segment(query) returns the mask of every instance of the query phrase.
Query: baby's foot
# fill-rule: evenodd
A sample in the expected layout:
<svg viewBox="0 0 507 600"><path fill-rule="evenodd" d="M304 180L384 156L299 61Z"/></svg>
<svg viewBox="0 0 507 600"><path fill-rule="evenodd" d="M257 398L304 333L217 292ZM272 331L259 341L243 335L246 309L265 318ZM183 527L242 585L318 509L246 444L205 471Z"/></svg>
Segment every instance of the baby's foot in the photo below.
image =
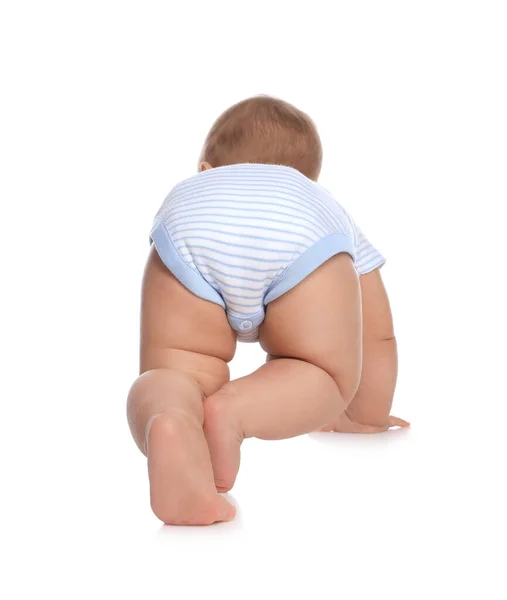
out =
<svg viewBox="0 0 507 600"><path fill-rule="evenodd" d="M147 433L147 449L151 504L153 510L157 517L167 524L176 525L202 525L231 520L235 515L235 508L224 498L218 494L214 484L212 467L206 442L202 429L198 423L192 421L185 415L177 413L164 413L154 417L149 425Z"/></svg>
<svg viewBox="0 0 507 600"><path fill-rule="evenodd" d="M205 416L204 421L204 431L208 445L212 463L216 488L220 492L227 492L232 488L236 479L240 463L240 447L244 437L237 424L233 413L234 399L221 391L205 400L204 407Z"/></svg>

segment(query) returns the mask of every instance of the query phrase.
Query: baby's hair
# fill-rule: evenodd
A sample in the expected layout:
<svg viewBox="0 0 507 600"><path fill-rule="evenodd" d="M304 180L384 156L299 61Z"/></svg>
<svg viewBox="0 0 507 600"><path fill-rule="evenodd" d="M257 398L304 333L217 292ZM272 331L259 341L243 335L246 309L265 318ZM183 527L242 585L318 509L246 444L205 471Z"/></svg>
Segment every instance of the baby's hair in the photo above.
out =
<svg viewBox="0 0 507 600"><path fill-rule="evenodd" d="M260 95L242 101L230 107L216 120L206 138L200 159L215 167L241 163L252 163L275 164L289 166L298 170L310 179L317 180L321 169L322 159L322 146L315 124L308 115L285 101L265 95Z"/></svg>

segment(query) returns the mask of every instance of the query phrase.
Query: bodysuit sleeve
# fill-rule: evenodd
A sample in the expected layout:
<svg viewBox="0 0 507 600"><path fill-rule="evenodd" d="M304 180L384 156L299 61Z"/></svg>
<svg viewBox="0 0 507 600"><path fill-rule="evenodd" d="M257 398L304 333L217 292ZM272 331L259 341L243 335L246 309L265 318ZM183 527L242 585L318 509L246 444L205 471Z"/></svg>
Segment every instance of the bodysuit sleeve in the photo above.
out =
<svg viewBox="0 0 507 600"><path fill-rule="evenodd" d="M387 261L384 257L369 241L354 222L355 254L355 268L359 275L363 275L372 271L382 266Z"/></svg>

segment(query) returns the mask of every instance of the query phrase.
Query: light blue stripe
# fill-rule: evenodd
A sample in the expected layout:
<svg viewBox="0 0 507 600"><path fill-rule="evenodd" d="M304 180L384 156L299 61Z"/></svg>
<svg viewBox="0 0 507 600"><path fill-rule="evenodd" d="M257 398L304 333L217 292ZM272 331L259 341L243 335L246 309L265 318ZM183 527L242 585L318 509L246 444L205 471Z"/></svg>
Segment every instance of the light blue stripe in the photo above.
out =
<svg viewBox="0 0 507 600"><path fill-rule="evenodd" d="M262 306L262 301L250 304L243 303L239 303L235 301L234 301L230 303L232 307L254 308L257 308Z"/></svg>
<svg viewBox="0 0 507 600"><path fill-rule="evenodd" d="M273 173L272 169L268 169L263 172L246 173L230 173L224 174L215 173L216 177L212 178L201 177L201 181L195 180L183 188L186 191L198 190L206 186L213 187L224 184L225 185L230 184L242 189L250 189L256 186L265 186L280 187L292 189L290 186L299 191L303 191L305 195L317 193L328 196L333 199L332 194L317 182L311 180L295 169L284 173ZM183 181L180 185L185 184Z"/></svg>
<svg viewBox="0 0 507 600"><path fill-rule="evenodd" d="M176 186L169 194L175 201L182 197L203 197L203 192L207 191L217 193L217 191L225 190L224 193L233 192L250 192L246 195L262 196L264 194L269 197L274 193L284 193L288 195L303 198L309 195L315 198L319 197L318 191L320 190L311 186L305 188L298 185L290 185L295 183L289 180L285 181L277 180L275 184L270 185L265 182L258 179L242 180L243 185L231 183L226 180L223 180L213 185L207 183L196 186L192 186L192 189L180 190Z"/></svg>
<svg viewBox="0 0 507 600"><path fill-rule="evenodd" d="M315 183L309 182L312 185L297 186L299 192L286 192L287 185L278 186L278 192L291 196L296 195L296 198L303 201L302 206L308 206L307 198L312 198L318 203L323 202L323 198L333 201L333 207L338 209L342 208L329 193ZM237 187L234 194L230 194L226 192L222 192L222 185L216 185L218 186L205 188L210 190L209 194L201 192L193 196L197 199L207 198L205 197L219 195L238 198L245 197L265 197L276 198L290 202L295 202L294 198L278 196L270 191L266 196L259 194L256 189L254 194L240 194ZM182 202L180 194L173 189L168 198L175 206L179 206ZM250 191L253 184L238 189L243 189ZM192 195L186 199L193 199ZM258 179L252 181L258 181Z"/></svg>
<svg viewBox="0 0 507 600"><path fill-rule="evenodd" d="M296 240L277 240L270 237L263 237L256 235L250 235L246 233L235 233L232 231L221 231L218 229L211 229L207 227L192 227L188 229L182 229L173 233L171 227L171 234L176 242L176 237L187 231L207 231L210 233L217 233L223 237L228 236L242 238L248 238L252 240L261 240L264 242L275 242L280 244L284 243L289 244L299 244L306 247L308 245ZM229 241L228 244L234 246L235 242ZM316 241L310 239L313 245ZM300 235L299 237L304 237Z"/></svg>
<svg viewBox="0 0 507 600"><path fill-rule="evenodd" d="M223 294L225 298L232 297L236 298L249 299L255 300L257 304L262 305L262 300L263 292L259 293L254 296L248 296L244 294L236 294L224 291Z"/></svg>
<svg viewBox="0 0 507 600"><path fill-rule="evenodd" d="M377 268L382 265L386 262L385 258L381 256L378 256L373 259L365 264L357 265L356 268L359 274L363 275Z"/></svg>
<svg viewBox="0 0 507 600"><path fill-rule="evenodd" d="M237 265L219 260L214 257L211 259L205 256L198 254L191 253L193 260L200 259L207 261L211 260L215 263L223 265L231 268L249 271L255 272L266 273L270 273L277 270L276 268L268 269L258 269L253 267L249 267L242 264ZM181 247L175 246L179 253L184 247L180 246ZM252 258L248 258L248 260L252 260ZM279 263L282 261L278 261ZM209 266L208 264L205 266Z"/></svg>
<svg viewBox="0 0 507 600"><path fill-rule="evenodd" d="M207 277L212 279L215 285L215 286L233 289L245 290L257 292L264 290L266 287L266 283L259 287L249 287L245 285L232 285L228 283L223 280L209 274Z"/></svg>
<svg viewBox="0 0 507 600"><path fill-rule="evenodd" d="M272 223L279 223L285 225L289 224L294 227L299 227L307 230L311 230L315 235L320 236L328 234L321 229L319 232L314 226L302 217L298 218L304 221L304 224L299 224L293 221L291 216L289 215L290 218L286 220L276 218L258 217L253 210L251 215L236 215L216 213L212 213L200 212L199 209L190 209L194 211L197 210L198 212L192 215L188 214L189 211L184 210L176 212L185 213L181 216L175 216L173 211L169 216L170 227L177 226L178 223L183 220L187 221L191 219L198 219L198 223L202 217L220 217L223 222L224 219L229 220L233 220L266 221ZM219 223L222 221L217 221L215 222Z"/></svg>
<svg viewBox="0 0 507 600"><path fill-rule="evenodd" d="M256 196L259 198L269 198L282 200L289 203L292 203L298 206L307 207L309 206L308 199L309 197L314 199L318 204L316 207L321 209L330 220L337 219L337 214L329 209L326 205L321 202L321 198L311 193L306 193L306 204L303 196L297 198L303 200L303 202L298 202L293 198L289 198L272 194L268 196ZM243 202L237 198L250 198L257 202L255 194L241 194L237 193L231 194L220 192L215 192L208 194L200 194L198 199L206 198L212 196L218 196L215 201L226 201L241 203ZM171 207L179 207L185 204L189 199L177 200L171 196L169 201ZM235 199L233 200L227 200L223 197L230 197ZM341 208L336 202L336 207L337 211ZM338 221L338 222L342 227L344 225Z"/></svg>
<svg viewBox="0 0 507 600"><path fill-rule="evenodd" d="M309 208L308 203L303 201L309 198L319 201L319 195L314 192L305 193L297 192L280 187L264 194L259 194L254 190L247 188L250 193L241 194L237 188L221 186L214 189L207 188L199 193L186 195L176 194L172 191L164 201L176 207L197 202L234 202L227 198L232 198L241 204L247 204L249 200L242 200L242 198L262 198L266 199L273 198L287 202L297 204L296 200L303 200L302 206ZM204 199L212 196L219 196L222 195L226 198L218 198Z"/></svg>
<svg viewBox="0 0 507 600"><path fill-rule="evenodd" d="M310 229L307 223L300 225L287 219L283 221L279 219L263 217L259 217L256 215L231 215L216 213L205 213L201 212L194 215L186 215L179 217L175 217L171 214L171 225L175 225L181 221L187 221L190 219L200 219L203 217L219 217L223 220L224 219L237 221L241 219L244 221L267 221L270 223L280 223L283 225L289 225L292 227L300 227L303 229ZM219 223L221 221L213 221ZM258 226L262 228L262 225ZM319 235L319 233L315 232Z"/></svg>
<svg viewBox="0 0 507 600"><path fill-rule="evenodd" d="M305 217L301 216L301 211L298 209L287 207L290 210L297 211L298 214L287 212L282 212L278 210L266 209L259 211L257 211L259 204L265 204L269 206L275 206L278 208L283 208L283 206L273 203L246 202L242 202L242 204L251 204L255 208L249 208L233 206L229 203L224 205L212 206L209 205L221 201L217 200L218 201L206 201L206 209L231 211L230 210L247 212L249 217L257 212L264 212L268 214L275 214L288 217L291 219L300 219L306 221ZM199 211L203 206L202 201L194 201L185 204L183 209L171 209L170 214L171 218L174 218L175 214L182 212L187 214L194 211ZM189 205L198 205L198 208L188 208ZM306 214L316 219L310 211ZM313 225L319 226L322 224L317 222Z"/></svg>
<svg viewBox="0 0 507 600"><path fill-rule="evenodd" d="M231 227L237 230L243 228L259 230L264 231L271 231L284 234L287 236L297 236L308 240L312 243L315 243L317 240L306 235L302 233L289 231L281 229L262 226L263 227L252 225L238 224L220 223L220 227ZM216 222L206 220L202 220L201 223L204 224L216 225ZM230 235L235 232L221 231L222 235ZM189 230L195 230L198 228L192 228ZM238 236L241 237L241 232Z"/></svg>
<svg viewBox="0 0 507 600"><path fill-rule="evenodd" d="M229 279L237 280L242 281L248 281L258 283L262 282L266 283L266 279L267 280L271 279L266 274L263 279L257 279L249 277L243 276L233 275L229 273L222 271L218 269L213 265L211 265L206 263L202 265L198 265L200 268L205 269L214 273L218 273L225 276ZM194 261L198 257L194 257Z"/></svg>
<svg viewBox="0 0 507 600"><path fill-rule="evenodd" d="M227 296L231 296L241 298L254 299L257 301L261 302L262 298L267 287L267 283L257 289L252 289L246 286L240 286L220 285L217 283L217 279L209 274L206 274L205 278L208 283L223 294L224 298ZM220 290L224 287L233 287L238 289L242 291L241 295L232 293L227 290ZM252 292L252 296L245 293L247 292Z"/></svg>
<svg viewBox="0 0 507 600"><path fill-rule="evenodd" d="M371 261L383 256L379 252L373 248L369 252L364 255L359 257L357 261L358 264L367 264Z"/></svg>
<svg viewBox="0 0 507 600"><path fill-rule="evenodd" d="M201 193L195 196L186 196L182 198L174 195L170 196L168 201L172 207L178 208L187 205L191 202L195 201L203 204L207 202L228 202L240 204L247 203L247 200L242 200L242 198L248 198L255 201L258 199L275 199L283 201L287 203L306 208L309 208L308 198L320 202L319 196L308 192L305 196L301 195L294 196L292 192L284 194L284 190L279 188L278 193L271 193L264 195L250 192L246 194L241 193L238 191L230 192L224 192L221 187L216 189L218 190L207 193Z"/></svg>
<svg viewBox="0 0 507 600"><path fill-rule="evenodd" d="M348 234L351 229L350 223L347 223L346 218L343 213L343 210L339 204L332 198L322 195L321 200L324 206L326 206L332 215L333 214L336 218L340 226L340 231L348 235Z"/></svg>
<svg viewBox="0 0 507 600"><path fill-rule="evenodd" d="M242 255L235 253L230 253L226 252L206 246L191 244L192 255L194 250L197 249L207 250L213 253L217 253L233 257L238 259L238 261L243 260L258 262L273 263L280 264L284 260L280 258L276 259L266 259L255 256ZM204 258L210 258L214 261L214 257L208 257L200 253L195 253L199 256L201 256ZM180 252L182 248L186 248L186 246L176 246ZM259 252L263 249L258 249Z"/></svg>
<svg viewBox="0 0 507 600"><path fill-rule="evenodd" d="M303 206L298 204L298 208L292 207L284 207L298 212L316 220L321 226L323 216L310 204L307 203ZM272 202L265 202L254 200L250 201L240 201L240 205L251 205L255 207L260 206L274 206L279 208L285 206ZM187 206L197 205L203 208L203 200L195 200L197 201L183 202L178 205L185 207L181 210L185 210ZM171 202L167 205L167 214L170 219L173 212L178 212L178 210L174 210L176 205ZM232 206L228 206L228 210L239 210L246 211L251 210L246 208ZM217 202L221 202L221 200L210 200L204 204ZM225 203L233 204L233 201L224 200ZM260 209L265 212L276 212L270 210ZM305 210L309 208L314 208L313 212L310 210Z"/></svg>
<svg viewBox="0 0 507 600"><path fill-rule="evenodd" d="M315 182L300 181L298 177L290 176L273 175L268 173L262 174L258 174L238 175L232 176L229 174L226 176L218 176L213 179L209 178L203 178L192 181L187 180L175 185L172 189L179 193L193 193L201 190L206 187L215 187L219 185L226 185L233 186L240 189L248 189L252 187L264 188L277 187L283 186L290 189L299 190L303 190L310 187L323 191L323 188Z"/></svg>
<svg viewBox="0 0 507 600"><path fill-rule="evenodd" d="M268 186L273 184L278 185L280 181L300 186L306 184L306 182L300 182L297 170L295 178L292 174L288 176L266 172L262 174L258 173L238 174L234 174L228 173L227 175L215 173L216 176L212 179L210 176L204 177L194 176L194 178L187 179L175 185L174 189L182 188L186 191L191 191L200 186L207 185L211 186L216 184L216 182L221 183L225 182L226 184L235 185L251 184ZM315 182L311 182L312 185L320 185Z"/></svg>
<svg viewBox="0 0 507 600"><path fill-rule="evenodd" d="M379 253L372 247L370 246L366 246L356 251L358 257L358 261L361 261L374 255Z"/></svg>
<svg viewBox="0 0 507 600"><path fill-rule="evenodd" d="M175 188L181 188L186 191L190 190L201 184L213 185L217 182L241 182L238 184L259 184L260 177L262 177L261 184L266 185L266 183L275 182L276 185L281 181L288 184L292 184L300 189L309 184L320 188L319 184L307 178L300 172L294 169L287 173L274 173L271 169L267 169L262 172L249 172L249 170L224 173L217 169L213 169L208 171L197 174L179 183Z"/></svg>
<svg viewBox="0 0 507 600"><path fill-rule="evenodd" d="M261 175L263 183L274 181L276 182L285 181L300 185L309 181L314 184L317 184L303 176L301 172L294 170L289 173L275 173L270 169L263 172L264 173L256 172L240 171L224 173L217 168L204 172L199 173L178 183L174 188L192 189L192 187L201 184L213 185L214 182L230 181L234 182L247 183L253 182L258 183Z"/></svg>
<svg viewBox="0 0 507 600"><path fill-rule="evenodd" d="M361 267L364 267L373 263L374 263L379 260L381 260L384 258L377 252L375 252L375 253L370 256L369 256L367 260L364 260L358 261Z"/></svg>
<svg viewBox="0 0 507 600"><path fill-rule="evenodd" d="M255 250L254 251L259 252L259 246L250 246L238 244L234 242L211 238L204 236L185 236L177 240L173 237L174 242L183 239L186 241L191 240L201 240L214 242L226 245L228 247L230 247ZM304 244L287 241L278 241L277 239L276 243L290 244L293 247L289 250L285 250L261 247L263 252L271 252L279 254L288 254L292 255L296 251L306 249L308 246ZM256 236L249 236L241 235L242 238L247 237L250 239L258 239L267 242L273 241L271 238L264 238ZM206 229L201 228L200 231L207 231L214 232L223 236L223 232L218 230ZM192 231L196 230L194 227ZM178 234L183 232L178 232Z"/></svg>

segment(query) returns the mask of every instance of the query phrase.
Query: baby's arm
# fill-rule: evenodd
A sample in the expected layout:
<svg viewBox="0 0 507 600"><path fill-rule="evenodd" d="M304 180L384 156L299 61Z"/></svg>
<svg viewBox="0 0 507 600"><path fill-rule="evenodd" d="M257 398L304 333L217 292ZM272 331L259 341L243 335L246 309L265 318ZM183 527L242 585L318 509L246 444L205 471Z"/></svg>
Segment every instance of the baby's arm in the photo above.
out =
<svg viewBox="0 0 507 600"><path fill-rule="evenodd" d="M398 366L396 339L394 333L392 316L388 297L378 268L359 277L362 299L362 308L363 330L362 334L363 346L362 372L359 387L352 401L338 420L322 429L343 432L372 433L385 430L392 426L408 426L409 423L390 415L396 383Z"/></svg>
<svg viewBox="0 0 507 600"><path fill-rule="evenodd" d="M360 384L355 396L346 411L349 418L358 423L375 426L384 426L388 421L393 400L398 371L397 346L393 325L393 321L388 296L379 269L375 270L360 277L360 283L362 299L363 338L363 358Z"/></svg>

